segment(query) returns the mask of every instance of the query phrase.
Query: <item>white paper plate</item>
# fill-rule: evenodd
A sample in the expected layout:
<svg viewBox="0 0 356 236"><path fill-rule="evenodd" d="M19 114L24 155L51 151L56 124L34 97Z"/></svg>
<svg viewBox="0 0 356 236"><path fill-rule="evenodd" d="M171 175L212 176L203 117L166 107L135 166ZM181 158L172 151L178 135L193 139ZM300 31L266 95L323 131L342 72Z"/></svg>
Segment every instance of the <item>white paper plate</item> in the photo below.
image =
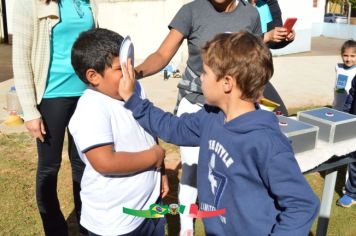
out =
<svg viewBox="0 0 356 236"><path fill-rule="evenodd" d="M131 40L130 36L126 36L122 42L121 46L120 47L120 56L119 54L120 62L121 66L127 63L127 59L130 58L131 58L132 67L133 65L134 67L134 47L131 41Z"/></svg>

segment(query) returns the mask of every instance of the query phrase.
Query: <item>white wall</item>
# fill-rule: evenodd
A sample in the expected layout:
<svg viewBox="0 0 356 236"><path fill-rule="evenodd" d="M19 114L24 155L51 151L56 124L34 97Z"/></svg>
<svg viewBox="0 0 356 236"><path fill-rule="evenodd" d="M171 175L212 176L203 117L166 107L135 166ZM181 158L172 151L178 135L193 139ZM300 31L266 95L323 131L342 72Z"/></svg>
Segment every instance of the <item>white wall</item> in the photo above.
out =
<svg viewBox="0 0 356 236"><path fill-rule="evenodd" d="M124 35L129 33L135 45L135 52L137 60L141 60L158 48L160 44L168 32L167 26L177 11L185 1L179 0L153 1L118 1L115 3L100 4L100 21L102 26L112 29ZM282 11L283 21L288 17L297 17L298 19L295 28L297 36L294 42L282 49L272 51L274 55L281 55L300 52L309 51L311 46L312 12L312 2L309 0L278 0ZM182 47L173 60L176 63L184 61L186 57L186 47ZM129 25L124 19L130 19Z"/></svg>
<svg viewBox="0 0 356 236"><path fill-rule="evenodd" d="M312 7L312 12L311 19L312 23L318 23L323 22L324 14L324 12L326 0L318 0L317 6L316 8Z"/></svg>
<svg viewBox="0 0 356 236"><path fill-rule="evenodd" d="M181 0L171 0L159 1L118 1L114 3L103 3L99 5L99 17L100 27L103 27L111 29L119 33L124 36L126 35L130 35L135 47L135 55L136 61L141 61L147 57L148 55L156 50L169 32L168 25L178 10L183 4ZM178 64L182 61L182 52L180 51L173 60Z"/></svg>
<svg viewBox="0 0 356 236"><path fill-rule="evenodd" d="M342 24L330 23L326 23L322 22L324 23L314 23L313 26L312 35L313 37L322 36L335 38L344 39L352 39L356 40L356 25Z"/></svg>

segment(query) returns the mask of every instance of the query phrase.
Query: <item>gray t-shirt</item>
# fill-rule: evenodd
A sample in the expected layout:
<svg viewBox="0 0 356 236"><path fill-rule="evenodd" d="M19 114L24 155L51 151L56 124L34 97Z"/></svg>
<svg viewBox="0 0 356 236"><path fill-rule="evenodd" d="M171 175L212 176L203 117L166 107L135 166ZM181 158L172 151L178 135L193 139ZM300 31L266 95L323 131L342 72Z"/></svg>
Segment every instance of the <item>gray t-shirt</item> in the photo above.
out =
<svg viewBox="0 0 356 236"><path fill-rule="evenodd" d="M259 15L257 10L252 6L243 0L239 1L238 7L231 12L217 12L209 0L196 0L184 5L177 13L169 25L170 30L173 28L183 34L184 38L187 39L189 56L188 58L187 65L190 69L184 73L183 80L179 83L178 87L187 91L201 93L201 83L199 77L202 70L202 60L200 54L201 47L205 45L205 43L213 38L217 33L232 32L238 32L242 30L245 30L258 35L262 35Z"/></svg>

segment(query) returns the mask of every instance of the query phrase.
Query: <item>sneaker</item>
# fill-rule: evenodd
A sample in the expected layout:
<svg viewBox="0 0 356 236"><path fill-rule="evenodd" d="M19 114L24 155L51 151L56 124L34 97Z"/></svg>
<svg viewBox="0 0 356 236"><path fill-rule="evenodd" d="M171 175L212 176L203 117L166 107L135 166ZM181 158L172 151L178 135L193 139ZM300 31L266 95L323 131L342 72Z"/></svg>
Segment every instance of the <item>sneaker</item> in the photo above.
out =
<svg viewBox="0 0 356 236"><path fill-rule="evenodd" d="M349 196L345 194L344 196L340 198L337 202L337 205L343 207L348 208L355 204L356 204L356 200L355 200Z"/></svg>

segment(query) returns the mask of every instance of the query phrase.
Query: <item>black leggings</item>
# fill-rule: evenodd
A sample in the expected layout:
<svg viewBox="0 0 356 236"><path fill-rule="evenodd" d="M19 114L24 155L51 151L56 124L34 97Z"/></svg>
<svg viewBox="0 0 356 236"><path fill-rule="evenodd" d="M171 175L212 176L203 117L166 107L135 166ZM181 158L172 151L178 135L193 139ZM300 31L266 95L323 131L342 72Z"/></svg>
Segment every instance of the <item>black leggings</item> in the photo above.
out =
<svg viewBox="0 0 356 236"><path fill-rule="evenodd" d="M36 196L38 208L42 219L44 230L46 235L53 236L59 235L64 236L68 235L67 224L61 211L57 195L57 178L62 159L62 152L65 132L71 117L76 107L78 97L70 98L59 98L43 99L38 108L41 114L46 129L45 142L37 140L38 158L38 163L36 179ZM68 131L68 153L71 164L72 172L73 189L75 210L76 215L79 223L81 209L80 190L80 183L83 173L85 165L80 159L72 137Z"/></svg>
<svg viewBox="0 0 356 236"><path fill-rule="evenodd" d="M355 162L348 164L348 172L349 174L348 179L346 183L345 190L346 190L346 194L355 200L356 198L356 162ZM355 156L356 154L356 152L355 152L351 155Z"/></svg>
<svg viewBox="0 0 356 236"><path fill-rule="evenodd" d="M270 100L279 104L281 105L274 111L281 111L283 115L288 116L288 112L286 107L284 103L276 90L270 82L268 82L265 88L264 93L264 97Z"/></svg>

